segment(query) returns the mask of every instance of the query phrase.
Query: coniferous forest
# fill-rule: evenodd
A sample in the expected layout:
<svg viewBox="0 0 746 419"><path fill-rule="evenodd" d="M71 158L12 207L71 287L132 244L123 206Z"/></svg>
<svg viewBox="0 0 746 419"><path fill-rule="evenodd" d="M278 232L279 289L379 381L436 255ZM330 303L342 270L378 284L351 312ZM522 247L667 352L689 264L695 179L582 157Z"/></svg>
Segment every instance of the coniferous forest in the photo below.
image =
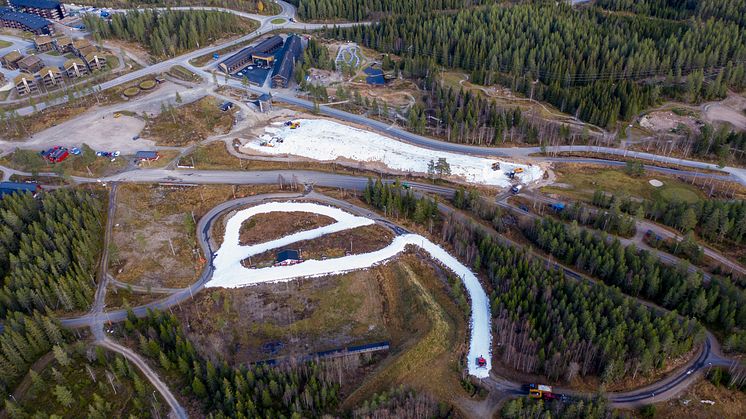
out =
<svg viewBox="0 0 746 419"><path fill-rule="evenodd" d="M746 85L746 32L739 23L708 15L706 19L697 15L686 21L652 19L642 16L611 13L596 7L574 8L553 2L540 2L536 4L493 5L447 13L425 12L386 16L379 24L329 30L327 35L357 42L380 51L396 53L404 58L400 64L404 73L416 68L433 69L435 65L468 71L472 82L487 85L500 83L537 100L546 101L564 111L596 125L610 127L620 120L627 120L658 101L664 93L695 102L722 96L728 88L740 89Z"/></svg>
<svg viewBox="0 0 746 419"><path fill-rule="evenodd" d="M146 47L151 54L158 57L172 57L208 44L224 36L244 33L249 24L236 15L224 12L199 10L181 11L175 10L161 11L147 10L134 10L123 13L115 13L110 20L104 20L92 14L85 15L83 19L86 26L95 36L104 39L117 39L132 42L137 42Z"/></svg>

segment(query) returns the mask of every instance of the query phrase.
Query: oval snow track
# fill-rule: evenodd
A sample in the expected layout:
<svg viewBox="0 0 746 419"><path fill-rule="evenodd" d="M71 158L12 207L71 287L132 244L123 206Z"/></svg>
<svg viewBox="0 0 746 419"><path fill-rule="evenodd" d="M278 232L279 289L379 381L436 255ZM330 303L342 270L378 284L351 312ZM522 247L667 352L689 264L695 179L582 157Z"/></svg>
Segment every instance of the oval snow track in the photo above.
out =
<svg viewBox="0 0 746 419"><path fill-rule="evenodd" d="M330 260L308 260L296 265L249 269L241 265L241 261L251 256L300 241L307 240L331 233L373 224L371 219L352 215L340 209L319 204L303 202L270 202L239 211L228 220L224 240L214 259L215 271L212 278L205 286L232 288L254 285L261 283L287 281L297 278L325 276L363 269L388 261L411 245L417 246L428 252L432 258L443 264L461 278L471 299L471 339L468 357L469 374L484 379L491 368L491 322L489 301L476 276L465 266L439 246L420 235L408 234L395 237L392 243L384 248L373 252L347 256ZM297 233L264 243L248 246L239 245L239 233L242 223L254 215L269 212L309 212L328 216L338 221L333 224L315 229ZM487 361L486 367L478 368L474 362L478 356L484 356Z"/></svg>

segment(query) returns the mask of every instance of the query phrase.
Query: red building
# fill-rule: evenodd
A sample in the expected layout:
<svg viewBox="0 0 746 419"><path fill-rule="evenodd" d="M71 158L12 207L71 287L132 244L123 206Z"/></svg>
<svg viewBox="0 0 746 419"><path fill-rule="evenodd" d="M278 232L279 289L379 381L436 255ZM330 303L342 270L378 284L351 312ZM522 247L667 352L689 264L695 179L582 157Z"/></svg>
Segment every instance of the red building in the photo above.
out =
<svg viewBox="0 0 746 419"><path fill-rule="evenodd" d="M69 152L67 148L59 146L56 146L52 148L41 152L41 156L47 160L52 163L58 163L63 161L69 156Z"/></svg>

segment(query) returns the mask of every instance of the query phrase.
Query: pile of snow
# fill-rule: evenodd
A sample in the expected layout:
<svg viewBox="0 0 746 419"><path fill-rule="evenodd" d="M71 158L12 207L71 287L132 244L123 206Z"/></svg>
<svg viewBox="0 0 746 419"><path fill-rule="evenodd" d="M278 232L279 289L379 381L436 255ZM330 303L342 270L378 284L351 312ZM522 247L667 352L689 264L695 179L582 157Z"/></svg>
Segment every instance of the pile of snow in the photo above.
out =
<svg viewBox="0 0 746 419"><path fill-rule="evenodd" d="M324 276L343 273L367 268L388 261L411 245L417 246L428 252L432 258L446 266L461 278L472 302L471 313L471 342L468 356L469 374L482 378L487 377L491 366L491 322L489 301L476 276L465 266L443 249L420 235L410 234L395 237L389 246L373 252L342 257L332 261L308 260L296 265L270 267L259 269L249 269L241 265L241 261L250 256L299 241L317 237L334 232L372 224L373 220L352 215L339 209L312 203L290 202L271 202L240 211L230 218L226 226L225 238L213 262L215 270L212 278L205 287L216 287L235 288L270 282L288 281L293 279ZM311 212L328 216L338 221L331 225L290 235L270 242L243 247L239 243L239 232L241 224L253 215L275 211L292 212ZM476 367L476 359L483 355L487 362L486 368Z"/></svg>
<svg viewBox="0 0 746 419"><path fill-rule="evenodd" d="M379 162L391 169L400 171L426 174L429 161L444 158L450 164L452 175L462 178L469 182L504 187L509 186L510 182L505 173L521 167L525 171L517 176L524 184L542 179L543 172L540 167L515 164L500 161L500 170L493 170L492 166L496 160L428 149L405 143L374 133L323 119L315 120L302 119L298 129L292 129L280 122L265 128L265 133L258 139L245 143L243 147L268 154L279 155L289 154L324 161L332 161L340 158L365 162ZM273 147L260 146L264 142L271 143Z"/></svg>
<svg viewBox="0 0 746 419"><path fill-rule="evenodd" d="M649 182L652 186L657 188L663 186L663 182L660 181L656 179L651 179Z"/></svg>

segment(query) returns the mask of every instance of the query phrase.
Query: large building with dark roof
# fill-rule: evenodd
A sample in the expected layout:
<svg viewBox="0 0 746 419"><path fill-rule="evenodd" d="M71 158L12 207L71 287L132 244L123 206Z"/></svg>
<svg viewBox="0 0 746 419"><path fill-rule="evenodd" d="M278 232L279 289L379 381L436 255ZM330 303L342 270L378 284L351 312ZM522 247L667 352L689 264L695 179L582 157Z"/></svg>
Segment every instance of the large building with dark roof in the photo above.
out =
<svg viewBox="0 0 746 419"><path fill-rule="evenodd" d="M253 62L255 53L264 57L268 54L272 54L278 50L283 46L283 41L281 37L277 35L274 36L266 39L257 45L244 48L235 54L232 55L219 64L219 68L224 72L229 74L237 71L249 64Z"/></svg>
<svg viewBox="0 0 746 419"><path fill-rule="evenodd" d="M28 31L36 35L53 34L53 26L51 22L37 15L13 11L8 11L9 9L3 7L0 11L0 27L4 27Z"/></svg>
<svg viewBox="0 0 746 419"><path fill-rule="evenodd" d="M63 4L61 2L54 0L8 0L9 5L16 11L19 12L31 14L48 19L59 20L66 16L66 11Z"/></svg>
<svg viewBox="0 0 746 419"><path fill-rule="evenodd" d="M285 41L285 43L278 59L276 60L271 79L271 88L283 88L287 87L289 82L292 78L296 62L301 58L303 49L301 38L296 35L290 35Z"/></svg>

